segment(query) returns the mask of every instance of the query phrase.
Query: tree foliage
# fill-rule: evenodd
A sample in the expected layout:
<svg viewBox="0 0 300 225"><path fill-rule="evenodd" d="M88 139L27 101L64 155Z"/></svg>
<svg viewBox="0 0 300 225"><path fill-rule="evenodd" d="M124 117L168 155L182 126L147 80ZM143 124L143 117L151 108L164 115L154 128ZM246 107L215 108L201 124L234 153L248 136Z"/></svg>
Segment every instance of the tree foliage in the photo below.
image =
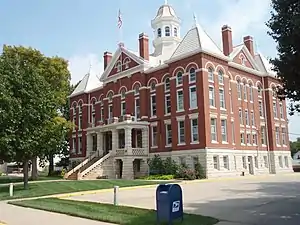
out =
<svg viewBox="0 0 300 225"><path fill-rule="evenodd" d="M18 46L4 46L3 51L0 57L0 121L0 157L7 161L12 160L23 163L24 179L24 187L27 188L28 180L28 162L34 157L40 157L45 155L53 145L57 146L62 138L55 137L54 132L58 129L68 129L69 125L64 120L54 119L58 117L59 108L66 103L66 98L69 93L70 74L67 68L68 64L66 60L58 57L46 57L39 51L35 49ZM50 134L53 135L48 142L45 141ZM54 145L55 140L58 142Z"/></svg>
<svg viewBox="0 0 300 225"><path fill-rule="evenodd" d="M287 98L291 100L290 111L292 115L296 111L300 111L299 103L297 103L300 99L300 52L300 0L272 0L272 4L273 10L271 13L271 19L267 22L267 26L271 29L269 33L277 43L278 56L271 60L271 61L274 66L274 71L278 73L278 78L283 82L283 88L279 90L279 96L283 98Z"/></svg>
<svg viewBox="0 0 300 225"><path fill-rule="evenodd" d="M299 150L300 152L300 138L296 138L298 139L295 141L290 141L290 147L292 158Z"/></svg>

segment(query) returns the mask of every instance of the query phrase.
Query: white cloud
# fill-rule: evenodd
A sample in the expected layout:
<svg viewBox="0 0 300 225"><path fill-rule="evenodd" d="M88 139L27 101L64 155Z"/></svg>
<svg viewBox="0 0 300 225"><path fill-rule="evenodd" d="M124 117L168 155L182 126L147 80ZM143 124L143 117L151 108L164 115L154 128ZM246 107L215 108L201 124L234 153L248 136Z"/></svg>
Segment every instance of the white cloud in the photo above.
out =
<svg viewBox="0 0 300 225"><path fill-rule="evenodd" d="M81 55L75 55L69 58L69 66L68 68L71 74L71 84L75 84L83 78L85 74L87 74L91 65L93 72L94 72L99 76L103 71L103 61L99 59L97 55L93 53L89 53L91 54Z"/></svg>

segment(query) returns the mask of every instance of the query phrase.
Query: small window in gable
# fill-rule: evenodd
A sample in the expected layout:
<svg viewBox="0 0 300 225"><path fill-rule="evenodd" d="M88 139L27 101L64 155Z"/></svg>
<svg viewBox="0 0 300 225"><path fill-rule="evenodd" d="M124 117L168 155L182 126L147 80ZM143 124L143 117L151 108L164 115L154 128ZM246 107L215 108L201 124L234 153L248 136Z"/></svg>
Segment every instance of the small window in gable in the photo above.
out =
<svg viewBox="0 0 300 225"><path fill-rule="evenodd" d="M158 28L157 32L157 36L160 37L162 36L161 28Z"/></svg>
<svg viewBox="0 0 300 225"><path fill-rule="evenodd" d="M195 68L191 68L189 72L189 79L190 83L197 81L196 80L196 72Z"/></svg>
<svg viewBox="0 0 300 225"><path fill-rule="evenodd" d="M219 69L218 75L218 79L220 84L224 84L224 75L222 71L220 70Z"/></svg>
<svg viewBox="0 0 300 225"><path fill-rule="evenodd" d="M170 36L170 28L171 27L167 26L165 28L165 36Z"/></svg>
<svg viewBox="0 0 300 225"><path fill-rule="evenodd" d="M176 26L174 29L174 36L177 37L178 36L178 32Z"/></svg>
<svg viewBox="0 0 300 225"><path fill-rule="evenodd" d="M126 95L126 91L123 89L121 92L121 99L124 99Z"/></svg>
<svg viewBox="0 0 300 225"><path fill-rule="evenodd" d="M134 94L136 95L140 94L139 93L140 86L139 85L135 85L134 90Z"/></svg>
<svg viewBox="0 0 300 225"><path fill-rule="evenodd" d="M129 68L130 60L129 58L125 58L124 61L125 69L128 69Z"/></svg>
<svg viewBox="0 0 300 225"><path fill-rule="evenodd" d="M151 81L150 89L151 91L155 91L156 87L156 82L154 80L152 83Z"/></svg>
<svg viewBox="0 0 300 225"><path fill-rule="evenodd" d="M117 70L117 72L121 72L122 68L122 64L119 60L116 64L116 66L115 66Z"/></svg>
<svg viewBox="0 0 300 225"><path fill-rule="evenodd" d="M240 56L241 63L244 67L246 63L246 61L247 61L245 56L242 54Z"/></svg>
<svg viewBox="0 0 300 225"><path fill-rule="evenodd" d="M177 85L182 85L183 83L183 76L181 71L180 70L177 74Z"/></svg>
<svg viewBox="0 0 300 225"><path fill-rule="evenodd" d="M170 89L170 80L168 76L165 80L165 91L169 91Z"/></svg>

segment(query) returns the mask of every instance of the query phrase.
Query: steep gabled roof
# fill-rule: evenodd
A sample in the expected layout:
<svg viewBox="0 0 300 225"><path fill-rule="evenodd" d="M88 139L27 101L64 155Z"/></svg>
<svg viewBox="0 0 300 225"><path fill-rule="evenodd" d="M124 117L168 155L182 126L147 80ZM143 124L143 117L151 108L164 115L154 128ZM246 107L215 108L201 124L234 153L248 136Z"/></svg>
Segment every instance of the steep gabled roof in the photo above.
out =
<svg viewBox="0 0 300 225"><path fill-rule="evenodd" d="M201 50L212 53L224 56L224 54L214 42L208 35L202 27L198 24L196 24L193 28L189 30L175 51L170 59L174 58L187 54L190 52L195 52L193 51Z"/></svg>
<svg viewBox="0 0 300 225"><path fill-rule="evenodd" d="M100 82L98 78L94 72L90 71L89 73L85 75L76 88L70 96L71 97L75 96L80 94L89 92L89 91L102 86L102 82Z"/></svg>
<svg viewBox="0 0 300 225"><path fill-rule="evenodd" d="M255 55L255 60L258 66L261 71L267 73L272 76L275 77L276 77L276 72L273 71L272 68L273 67L271 63L267 60L267 58L263 56L259 51L257 55Z"/></svg>

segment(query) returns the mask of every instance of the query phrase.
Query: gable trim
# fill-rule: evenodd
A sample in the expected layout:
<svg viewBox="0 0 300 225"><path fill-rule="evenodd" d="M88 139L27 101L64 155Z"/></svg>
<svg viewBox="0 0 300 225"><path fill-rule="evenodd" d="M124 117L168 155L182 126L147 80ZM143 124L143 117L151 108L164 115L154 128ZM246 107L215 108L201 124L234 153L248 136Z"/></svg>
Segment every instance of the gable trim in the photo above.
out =
<svg viewBox="0 0 300 225"><path fill-rule="evenodd" d="M254 58L249 51L245 45L243 43L242 47L240 47L239 51L236 51L235 54L234 54L231 56L230 57L233 62L233 59L239 55L240 54L242 53L240 52L244 53L244 54L246 57L248 61L254 69L259 71L259 69L254 59Z"/></svg>

